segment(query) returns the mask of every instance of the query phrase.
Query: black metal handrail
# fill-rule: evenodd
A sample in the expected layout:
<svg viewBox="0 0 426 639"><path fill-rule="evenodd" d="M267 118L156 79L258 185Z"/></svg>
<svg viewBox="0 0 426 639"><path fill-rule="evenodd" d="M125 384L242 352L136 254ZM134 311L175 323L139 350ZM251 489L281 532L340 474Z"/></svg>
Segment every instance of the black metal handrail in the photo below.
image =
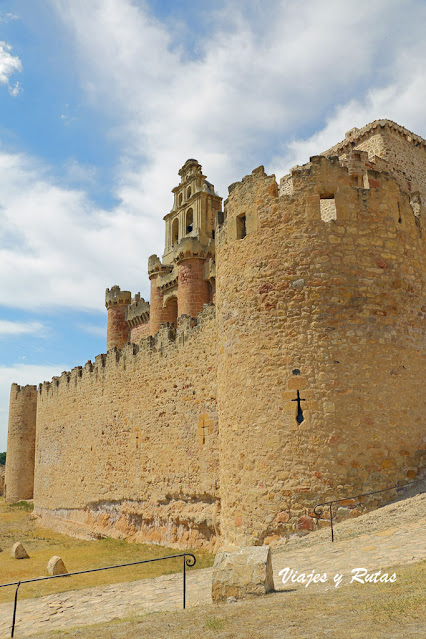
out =
<svg viewBox="0 0 426 639"><path fill-rule="evenodd" d="M425 480L421 478L401 485L397 485L384 489L371 492L343 498L329 501L318 504L314 507L312 515L316 518L326 521L330 520L331 534L331 539L334 543L333 515L332 508L334 504L347 501L349 500L353 500L372 495L396 489L400 489L405 487ZM321 516L323 514L325 506L329 506L329 519Z"/></svg>
<svg viewBox="0 0 426 639"><path fill-rule="evenodd" d="M196 562L195 556L191 553L182 553L180 554L145 560L110 566L61 574L50 576L12 582L4 584L0 584L0 588L10 586L16 586L11 634L12 639L14 636L16 618L16 613L19 588L22 584L58 578L65 578L77 575L95 572L117 568L131 566L180 557L183 557L183 609L186 609L186 566L193 567Z"/></svg>

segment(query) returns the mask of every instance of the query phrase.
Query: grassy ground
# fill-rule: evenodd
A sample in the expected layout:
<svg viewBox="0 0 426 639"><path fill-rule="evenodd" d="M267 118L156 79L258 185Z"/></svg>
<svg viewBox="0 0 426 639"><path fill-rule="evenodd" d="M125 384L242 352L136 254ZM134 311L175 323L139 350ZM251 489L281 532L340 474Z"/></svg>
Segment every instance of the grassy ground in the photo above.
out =
<svg viewBox="0 0 426 639"><path fill-rule="evenodd" d="M275 593L262 598L217 606L209 605L178 611L150 614L142 617L73 630L37 634L38 639L96 639L101 636L105 639L141 639L147 637L177 639L282 639L286 637L320 639L366 639L401 639L426 637L426 602L425 598L426 562L391 568L388 572L397 572L397 581L392 584L351 584L324 592L315 592L312 587L295 591Z"/></svg>
<svg viewBox="0 0 426 639"><path fill-rule="evenodd" d="M109 538L93 541L78 540L55 532L37 527L31 516L32 506L27 502L9 505L0 497L0 548L4 550L0 554L0 584L47 575L46 569L49 559L55 555L59 555L70 572L170 555L179 554L179 550L154 545L136 544ZM178 559L90 574L23 585L20 589L20 599L45 595L64 591L158 576L182 571L182 558ZM15 560L10 555L10 551L15 541L21 541L30 556L30 559ZM196 549L197 563L195 568L203 568L213 565L214 556L209 553ZM0 588L0 603L13 600L14 588Z"/></svg>

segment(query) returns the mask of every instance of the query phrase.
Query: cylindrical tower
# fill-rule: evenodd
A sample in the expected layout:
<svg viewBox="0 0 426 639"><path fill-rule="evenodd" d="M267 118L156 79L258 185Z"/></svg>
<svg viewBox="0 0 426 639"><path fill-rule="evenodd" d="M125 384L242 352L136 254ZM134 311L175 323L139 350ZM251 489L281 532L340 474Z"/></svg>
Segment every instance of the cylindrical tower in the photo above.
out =
<svg viewBox="0 0 426 639"><path fill-rule="evenodd" d="M204 280L203 271L203 267L205 260L197 257L185 257L178 260L178 317L184 314L195 318L203 309L203 304L208 304L211 300L210 286L208 281Z"/></svg>
<svg viewBox="0 0 426 639"><path fill-rule="evenodd" d="M314 157L308 165L293 170L279 197L275 176L265 176L262 166L230 189L224 224L216 232L218 353L218 395L220 450L221 524L225 545L261 544L289 532L309 530L315 526L311 511L317 503L384 488L416 478L422 463L424 398L424 361L420 355L424 343L422 277L425 271L424 232L410 205L409 197L389 175L368 168L369 189L356 186L349 171L335 158ZM383 493L383 500L390 500L392 493Z"/></svg>
<svg viewBox="0 0 426 639"><path fill-rule="evenodd" d="M36 427L37 391L36 386L29 385L22 387L17 384L12 384L10 398L10 405L8 431L7 453L5 475L5 497L7 501L18 501L22 499L31 499L33 495Z"/></svg>
<svg viewBox="0 0 426 639"><path fill-rule="evenodd" d="M174 321L169 319L170 314L169 309L163 308L163 292L161 287L163 274L170 272L172 266L167 266L163 265L157 255L153 255L149 257L148 266L148 273L151 284L149 333L153 337L158 331L163 322Z"/></svg>
<svg viewBox="0 0 426 639"><path fill-rule="evenodd" d="M126 318L126 311L127 307L131 302L131 291L121 291L119 286L115 285L110 289L106 288L105 303L108 313L107 336L107 351L115 347L122 349L129 339L129 327Z"/></svg>

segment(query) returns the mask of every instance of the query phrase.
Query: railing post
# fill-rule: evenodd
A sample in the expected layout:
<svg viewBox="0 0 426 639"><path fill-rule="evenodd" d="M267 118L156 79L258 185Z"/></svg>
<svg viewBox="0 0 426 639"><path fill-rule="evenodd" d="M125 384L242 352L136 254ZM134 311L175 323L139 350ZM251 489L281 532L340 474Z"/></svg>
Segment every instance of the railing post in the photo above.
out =
<svg viewBox="0 0 426 639"><path fill-rule="evenodd" d="M184 553L183 558L183 609L187 608L186 607L186 556Z"/></svg>
<svg viewBox="0 0 426 639"><path fill-rule="evenodd" d="M19 581L16 588L14 602L14 607L12 625L11 632L11 636L13 639L14 635L15 623L16 618L17 602L18 596L18 592L21 582Z"/></svg>
<svg viewBox="0 0 426 639"><path fill-rule="evenodd" d="M329 508L330 512L330 516L331 534L332 542L334 542L334 538L333 521L332 504L331 502Z"/></svg>

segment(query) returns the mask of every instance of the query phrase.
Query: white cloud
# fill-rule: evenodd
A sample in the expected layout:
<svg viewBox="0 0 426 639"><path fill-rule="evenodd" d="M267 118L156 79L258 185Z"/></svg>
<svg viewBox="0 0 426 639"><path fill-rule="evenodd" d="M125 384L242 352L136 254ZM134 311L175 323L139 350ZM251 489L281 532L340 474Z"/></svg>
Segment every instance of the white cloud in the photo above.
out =
<svg viewBox="0 0 426 639"><path fill-rule="evenodd" d="M119 203L109 211L95 205L80 186L90 184L91 174L77 163L68 166L68 184L58 184L40 162L23 154L0 153L0 179L1 299L21 308L59 306L104 311L103 290L114 283L149 297L146 267L149 254L163 251L163 215L171 209L171 188L177 184L177 170L189 156L198 158L220 195L226 197L228 185L262 163L282 175L295 162L306 162L311 154L321 152L341 139L347 129L387 116L424 135L425 69L426 46L422 31L426 9L423 3L409 0L402 6L398 0L381 0L344 3L334 0L297 3L270 1L267 12L256 2L229 1L207 13L208 32L193 33L195 55L186 50L169 23L162 23L150 14L145 4L127 0L50 0L65 29L64 39L74 45L69 61L94 109L110 112L115 126L105 133L116 137L121 149L110 193Z"/></svg>
<svg viewBox="0 0 426 639"><path fill-rule="evenodd" d="M10 305L24 309L57 306L98 310L104 312L104 289L119 280L124 288L139 290L141 281L148 287L146 272L147 258L156 239L159 247L162 234L161 222L155 225L148 215L131 210L124 202L112 212L97 208L81 190L64 188L56 184L46 168L34 159L22 154L0 153L0 267L2 275L0 290L3 301L8 300Z"/></svg>
<svg viewBox="0 0 426 639"><path fill-rule="evenodd" d="M9 93L14 97L20 93L21 89L19 82L18 82L12 87L10 84L10 78L14 73L22 71L22 63L18 56L14 56L10 53L12 50L12 46L3 41L0 41L0 84L8 85Z"/></svg>
<svg viewBox="0 0 426 639"><path fill-rule="evenodd" d="M85 324L78 324L78 328L84 332L88 334L93 336L98 337L105 339L106 335L106 326L93 325Z"/></svg>
<svg viewBox="0 0 426 639"><path fill-rule="evenodd" d="M385 104L387 90L399 86L409 74L419 86L420 94L400 103L398 118L403 125L410 126L410 122L423 126L422 87L424 83L425 40L422 33L426 10L423 3L411 0L402 5L396 0L382 0L345 3L335 0L290 3L270 0L267 11L256 2L227 1L218 9L209 11L210 31L207 38L203 29L199 38L193 33L198 57L188 55L181 41L176 43L170 23L163 24L151 15L145 4L137 5L129 0L94 0L90 3L83 1L50 0L76 43L76 69L94 108L110 109L114 116L121 114L114 134L122 143L119 195L132 207L151 207L164 200L168 185L173 186L177 168L189 157L198 157L223 195L227 185L258 164L270 161L268 153L272 145L296 137L293 131L316 129L331 117L337 106L362 105L373 90L384 91L383 100ZM364 110L363 123L382 116L380 100ZM354 107L352 116L359 122L361 113Z"/></svg>
<svg viewBox="0 0 426 639"><path fill-rule="evenodd" d="M94 184L97 176L97 169L94 165L83 164L79 162L76 159L72 158L65 163L65 180L70 184Z"/></svg>
<svg viewBox="0 0 426 639"><path fill-rule="evenodd" d="M42 323L38 322L29 322L9 321L0 319L0 340L2 336L17 336L25 334L39 335L43 335L45 331L45 327Z"/></svg>
<svg viewBox="0 0 426 639"><path fill-rule="evenodd" d="M8 12L4 11L0 11L0 23L7 23L11 21L19 19L19 16L15 14Z"/></svg>
<svg viewBox="0 0 426 639"><path fill-rule="evenodd" d="M36 365L16 364L13 366L0 366L0 452L5 452L7 443L7 431L10 391L11 383L17 383L21 385L28 385L26 384L36 385L42 381L49 381L55 375L60 375L63 370L67 370L67 367L61 364L53 365Z"/></svg>

